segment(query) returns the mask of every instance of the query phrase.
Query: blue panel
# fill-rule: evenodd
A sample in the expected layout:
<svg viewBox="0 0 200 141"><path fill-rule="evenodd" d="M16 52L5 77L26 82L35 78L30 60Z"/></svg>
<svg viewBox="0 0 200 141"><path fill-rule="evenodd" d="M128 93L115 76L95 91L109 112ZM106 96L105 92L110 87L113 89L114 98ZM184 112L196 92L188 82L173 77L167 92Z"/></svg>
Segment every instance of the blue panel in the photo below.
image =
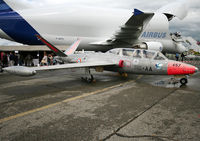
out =
<svg viewBox="0 0 200 141"><path fill-rule="evenodd" d="M28 22L16 12L11 9L4 1L0 0L0 29L4 31L7 35L17 42L30 45L42 45L44 44L40 41L39 41L35 35L35 34L39 34Z"/></svg>
<svg viewBox="0 0 200 141"><path fill-rule="evenodd" d="M0 12L5 12L12 11L12 9L2 0L0 0Z"/></svg>
<svg viewBox="0 0 200 141"><path fill-rule="evenodd" d="M137 9L134 9L134 14L135 16L145 13Z"/></svg>

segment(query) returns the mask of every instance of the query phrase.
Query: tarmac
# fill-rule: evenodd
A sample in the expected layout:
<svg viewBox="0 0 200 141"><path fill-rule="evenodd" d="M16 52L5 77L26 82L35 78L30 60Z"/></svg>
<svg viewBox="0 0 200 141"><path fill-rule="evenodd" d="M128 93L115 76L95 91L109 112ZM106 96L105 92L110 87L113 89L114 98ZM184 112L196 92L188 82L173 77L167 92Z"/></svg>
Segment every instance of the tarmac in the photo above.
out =
<svg viewBox="0 0 200 141"><path fill-rule="evenodd" d="M107 72L99 73L93 72L96 81L92 83L86 83L79 78L83 75L83 70L62 70L41 72L37 75L29 77L16 76L5 73L0 73L0 141L36 141L40 140L45 141L132 141L189 141L198 141L200 137L200 72L188 78L189 83L185 86L182 86L178 83L171 81L170 76L140 75L130 75L126 78L121 77L116 73Z"/></svg>

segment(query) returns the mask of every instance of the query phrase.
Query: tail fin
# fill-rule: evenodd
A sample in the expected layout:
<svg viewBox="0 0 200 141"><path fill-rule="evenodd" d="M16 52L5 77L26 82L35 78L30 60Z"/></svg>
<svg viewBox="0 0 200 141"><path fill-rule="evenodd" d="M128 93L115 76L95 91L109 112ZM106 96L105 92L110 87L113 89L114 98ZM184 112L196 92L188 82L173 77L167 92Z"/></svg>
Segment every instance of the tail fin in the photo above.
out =
<svg viewBox="0 0 200 141"><path fill-rule="evenodd" d="M40 35L36 34L35 36L49 48L58 56L63 57L67 57L69 55L73 54L76 50L80 43L80 39L79 39L72 44L65 52L63 52L50 43L42 37Z"/></svg>
<svg viewBox="0 0 200 141"><path fill-rule="evenodd" d="M38 39L39 40L45 44L46 46L47 44L47 47L51 50L58 56L63 57L67 57L67 55L63 52L50 43L42 37L39 35L37 34L35 35Z"/></svg>
<svg viewBox="0 0 200 141"><path fill-rule="evenodd" d="M78 40L74 42L65 52L66 55L69 55L74 54L74 53L78 47L80 43L80 39L76 39Z"/></svg>

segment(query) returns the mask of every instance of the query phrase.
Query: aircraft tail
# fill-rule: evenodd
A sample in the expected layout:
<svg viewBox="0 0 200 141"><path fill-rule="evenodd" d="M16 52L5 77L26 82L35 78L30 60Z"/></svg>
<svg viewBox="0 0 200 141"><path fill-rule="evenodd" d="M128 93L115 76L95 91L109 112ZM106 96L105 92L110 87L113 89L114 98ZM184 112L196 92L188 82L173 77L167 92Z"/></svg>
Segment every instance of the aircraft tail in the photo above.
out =
<svg viewBox="0 0 200 141"><path fill-rule="evenodd" d="M67 55L69 55L74 54L74 53L78 47L80 43L80 39L76 39L78 40L74 42L64 53Z"/></svg>
<svg viewBox="0 0 200 141"><path fill-rule="evenodd" d="M51 50L58 56L63 57L67 57L69 55L73 54L76 50L80 43L80 39L79 39L72 44L65 52L63 52L50 43L42 37L39 35L37 34L35 35L38 39L39 40L45 44L46 46L47 44L47 47Z"/></svg>

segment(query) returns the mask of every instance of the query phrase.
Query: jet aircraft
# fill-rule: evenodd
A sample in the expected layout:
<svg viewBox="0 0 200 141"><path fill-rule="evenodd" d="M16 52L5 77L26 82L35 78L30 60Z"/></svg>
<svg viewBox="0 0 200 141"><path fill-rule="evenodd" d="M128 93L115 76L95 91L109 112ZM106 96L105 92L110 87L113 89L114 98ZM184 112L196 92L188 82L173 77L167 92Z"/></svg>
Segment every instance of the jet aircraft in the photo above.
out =
<svg viewBox="0 0 200 141"><path fill-rule="evenodd" d="M29 67L19 66L15 66L4 68L3 70L13 74L22 75L28 76L35 75L37 71L48 70L64 69L77 68L85 68L86 75L84 79L90 82L92 82L94 78L89 69L94 69L98 72L103 72L104 70L109 71L118 72L125 75L128 73L136 74L153 75L176 75L181 76L180 83L185 85L188 81L186 75L197 73L198 69L194 66L176 61L168 60L161 52L157 51L137 49L127 48L120 48L112 49L104 53L96 52L98 53L82 53L74 54L75 49L80 41L76 41L74 45L72 45L68 52L63 52L61 51L42 37L39 35L35 35L38 39L49 47L52 51L63 59L67 64L56 65L52 66Z"/></svg>
<svg viewBox="0 0 200 141"><path fill-rule="evenodd" d="M185 4L179 1L165 6L153 13L146 13L136 9L133 11L123 9L105 8L94 7L83 5L74 4L66 5L58 5L35 8L21 5L18 1L4 0L0 0L0 37L6 39L29 45L42 45L44 44L36 39L35 34L39 34L55 45L70 45L76 38L80 38L82 41L78 49L78 50L107 51L113 48L137 48L151 50L158 50L167 53L181 53L186 51L186 49L181 42L172 39L169 32L169 22L175 17L182 19L187 15L187 9Z"/></svg>

